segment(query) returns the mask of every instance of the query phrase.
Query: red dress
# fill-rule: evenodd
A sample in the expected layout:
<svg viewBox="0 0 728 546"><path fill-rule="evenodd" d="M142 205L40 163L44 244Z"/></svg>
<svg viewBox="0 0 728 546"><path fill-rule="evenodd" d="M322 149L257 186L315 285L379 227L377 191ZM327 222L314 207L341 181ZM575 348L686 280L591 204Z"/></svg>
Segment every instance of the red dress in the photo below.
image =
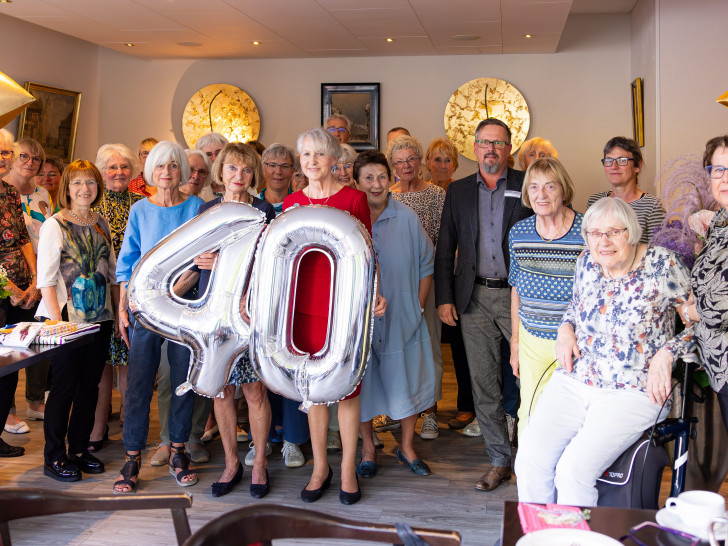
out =
<svg viewBox="0 0 728 546"><path fill-rule="evenodd" d="M328 322L331 270L328 258L322 252L309 252L301 261L299 268L293 324L293 342L299 350L312 354L320 351L325 342ZM325 205L348 212L361 221L371 236L371 218L366 196L363 192L346 186L327 199L310 199L301 191L288 195L283 202L283 211L295 205ZM360 385L356 390L344 399L352 398L359 395Z"/></svg>

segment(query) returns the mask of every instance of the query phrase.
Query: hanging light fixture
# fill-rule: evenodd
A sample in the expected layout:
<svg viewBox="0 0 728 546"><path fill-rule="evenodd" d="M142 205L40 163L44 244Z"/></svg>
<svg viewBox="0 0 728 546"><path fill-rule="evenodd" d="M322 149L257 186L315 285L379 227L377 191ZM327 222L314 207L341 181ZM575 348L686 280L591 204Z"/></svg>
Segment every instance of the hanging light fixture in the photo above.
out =
<svg viewBox="0 0 728 546"><path fill-rule="evenodd" d="M0 127L3 127L9 123L25 109L28 105L36 100L33 96L5 74L0 71Z"/></svg>

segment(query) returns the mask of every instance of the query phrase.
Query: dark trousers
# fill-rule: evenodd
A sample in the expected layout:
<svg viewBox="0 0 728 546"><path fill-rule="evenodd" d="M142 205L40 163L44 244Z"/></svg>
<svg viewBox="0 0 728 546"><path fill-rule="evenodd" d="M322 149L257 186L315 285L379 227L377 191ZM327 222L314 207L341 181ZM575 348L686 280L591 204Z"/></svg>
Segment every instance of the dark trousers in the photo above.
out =
<svg viewBox="0 0 728 546"><path fill-rule="evenodd" d="M724 385L717 393L716 392L723 419L724 425L728 431L728 385Z"/></svg>
<svg viewBox="0 0 728 546"><path fill-rule="evenodd" d="M307 414L298 409L300 402L294 401L272 392L268 390L268 396L271 408L271 426L269 434L269 441L279 443L284 440L291 443L298 445L305 443L310 439L310 434ZM277 431L275 427L281 427Z"/></svg>
<svg viewBox="0 0 728 546"><path fill-rule="evenodd" d="M18 380L18 373L17 371L5 376L0 377L0 426L4 426L6 422L10 409L14 402L15 393Z"/></svg>
<svg viewBox="0 0 728 546"><path fill-rule="evenodd" d="M66 436L68 440L68 452L76 454L87 451L90 434L93 428L98 395L98 387L105 364L113 326L112 320L100 323L101 329L93 335L92 343L53 359L50 368L50 393L47 401L44 424L45 442L44 456L46 463L54 462L66 454Z"/></svg>
<svg viewBox="0 0 728 546"><path fill-rule="evenodd" d="M471 383L466 352L459 320L454 327L442 323L443 333L443 337L448 339L451 349L458 391L457 394L457 411L474 413L474 408Z"/></svg>

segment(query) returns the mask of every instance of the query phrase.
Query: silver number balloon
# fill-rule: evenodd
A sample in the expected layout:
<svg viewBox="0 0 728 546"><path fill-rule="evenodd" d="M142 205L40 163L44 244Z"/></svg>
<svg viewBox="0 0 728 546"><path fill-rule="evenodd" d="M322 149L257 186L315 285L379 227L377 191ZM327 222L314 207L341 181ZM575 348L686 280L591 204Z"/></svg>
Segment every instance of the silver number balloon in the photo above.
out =
<svg viewBox="0 0 728 546"><path fill-rule="evenodd" d="M337 209L317 205L291 208L274 220L261 239L257 253L250 296L251 320L250 355L256 372L270 389L288 398L302 401L304 410L314 403L333 403L351 393L359 383L367 365L372 334L374 298L376 293L375 258L369 234L361 223L348 213ZM316 354L303 353L294 346L292 334L296 290L306 290L306 286L296 286L298 267L303 256L310 251L321 251L329 257L332 271L328 328L324 347Z"/></svg>
<svg viewBox="0 0 728 546"><path fill-rule="evenodd" d="M145 327L169 339L190 346L192 353L187 382L179 386L176 393L182 394L191 388L201 395L216 397L225 385L232 365L247 346L250 328L240 316L239 305L248 282L257 242L265 226L265 217L261 212L248 205L236 203L221 203L183 225L162 240L140 260L128 284L129 306L135 318ZM218 258L205 294L197 301L184 300L173 293L172 285L200 253L218 250Z"/></svg>

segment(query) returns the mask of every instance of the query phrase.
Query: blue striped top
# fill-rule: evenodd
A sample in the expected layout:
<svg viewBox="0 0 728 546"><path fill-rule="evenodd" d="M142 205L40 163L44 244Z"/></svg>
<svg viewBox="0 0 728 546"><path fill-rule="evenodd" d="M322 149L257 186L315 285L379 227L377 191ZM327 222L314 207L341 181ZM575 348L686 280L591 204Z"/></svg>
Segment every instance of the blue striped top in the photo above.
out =
<svg viewBox="0 0 728 546"><path fill-rule="evenodd" d="M536 232L536 215L532 216L515 224L509 234L510 269L508 278L510 285L516 288L520 299L519 316L525 329L531 334L541 338L555 340L557 331L572 295L574 275L577 258L586 247L581 233L583 215L576 211L572 226L562 238L548 242Z"/></svg>

